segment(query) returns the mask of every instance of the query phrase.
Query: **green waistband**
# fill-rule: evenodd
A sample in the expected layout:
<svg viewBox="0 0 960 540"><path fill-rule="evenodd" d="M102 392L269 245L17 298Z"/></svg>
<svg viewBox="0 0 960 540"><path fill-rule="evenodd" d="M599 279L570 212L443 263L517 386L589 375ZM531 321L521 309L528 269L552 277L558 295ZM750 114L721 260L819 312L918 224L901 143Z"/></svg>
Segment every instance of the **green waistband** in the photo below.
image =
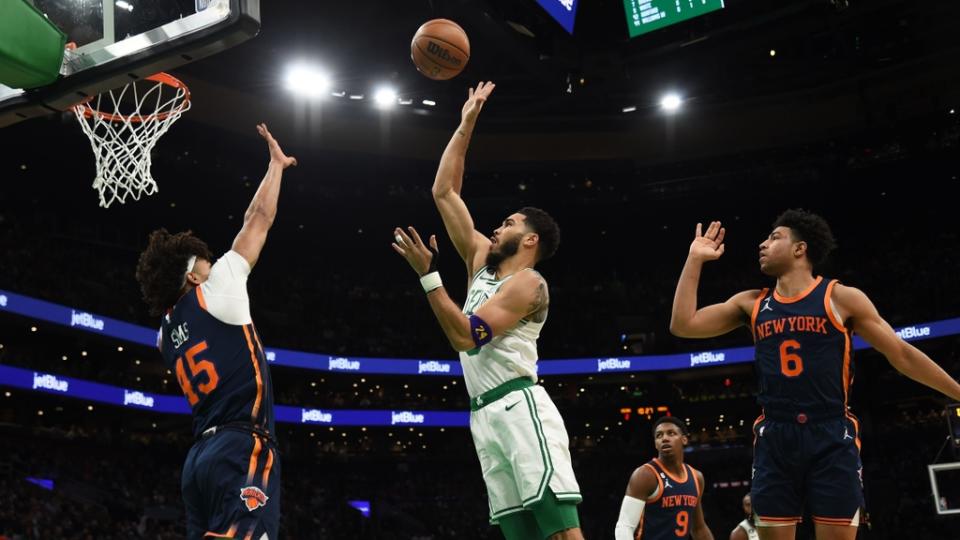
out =
<svg viewBox="0 0 960 540"><path fill-rule="evenodd" d="M476 411L514 391L535 385L529 378L521 377L506 382L470 400L470 407L471 411Z"/></svg>

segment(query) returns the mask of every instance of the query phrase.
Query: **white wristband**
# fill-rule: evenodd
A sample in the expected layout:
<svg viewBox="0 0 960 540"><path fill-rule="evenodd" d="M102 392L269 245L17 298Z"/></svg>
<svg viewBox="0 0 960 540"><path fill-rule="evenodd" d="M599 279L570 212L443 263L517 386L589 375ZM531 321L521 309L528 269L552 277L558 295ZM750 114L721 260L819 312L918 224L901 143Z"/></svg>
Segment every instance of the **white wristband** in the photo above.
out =
<svg viewBox="0 0 960 540"><path fill-rule="evenodd" d="M435 271L422 276L420 279L421 284L425 293L429 293L443 286L439 272Z"/></svg>

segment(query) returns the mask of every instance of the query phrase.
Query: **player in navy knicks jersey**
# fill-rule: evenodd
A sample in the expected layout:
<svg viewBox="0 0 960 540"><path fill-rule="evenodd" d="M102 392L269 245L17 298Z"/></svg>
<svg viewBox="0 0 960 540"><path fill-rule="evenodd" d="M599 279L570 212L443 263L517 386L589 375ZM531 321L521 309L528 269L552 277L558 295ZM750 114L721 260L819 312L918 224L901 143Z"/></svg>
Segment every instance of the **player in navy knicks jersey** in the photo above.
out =
<svg viewBox="0 0 960 540"><path fill-rule="evenodd" d="M152 313L161 316L161 333L158 345L166 365L173 371L192 410L195 443L187 455L182 474L182 493L186 510L188 539L231 538L250 540L272 540L278 537L280 509L280 463L275 438L272 384L263 346L252 320L246 287L247 277L258 258L275 217L283 170L297 162L285 155L264 124L256 127L268 144L270 159L268 169L244 216L243 225L230 250L216 261L205 243L190 232L171 234L162 229L153 232L137 266L137 278Z"/></svg>
<svg viewBox="0 0 960 540"><path fill-rule="evenodd" d="M852 380L852 333L857 333L903 374L956 400L960 400L960 385L924 353L899 338L862 291L814 274L814 270L835 246L833 235L823 217L801 210L789 210L778 216L768 237L759 246L760 271L776 280L775 287L742 291L725 302L697 309L697 290L703 263L720 258L724 251L725 228L713 221L704 233L699 223L675 293L670 331L679 337L712 338L747 324L753 333L762 413L754 425L754 454L751 499L758 532L762 540L794 539L805 506L812 516L818 540L853 540L856 536L863 502L859 423L848 407L848 398Z"/></svg>
<svg viewBox="0 0 960 540"><path fill-rule="evenodd" d="M704 478L701 472L684 463L684 448L688 442L686 425L675 417L662 417L654 425L654 440L658 456L634 471L630 478L615 529L615 540L673 540L690 538L694 540L713 540L713 536L705 522L701 502L704 486Z"/></svg>

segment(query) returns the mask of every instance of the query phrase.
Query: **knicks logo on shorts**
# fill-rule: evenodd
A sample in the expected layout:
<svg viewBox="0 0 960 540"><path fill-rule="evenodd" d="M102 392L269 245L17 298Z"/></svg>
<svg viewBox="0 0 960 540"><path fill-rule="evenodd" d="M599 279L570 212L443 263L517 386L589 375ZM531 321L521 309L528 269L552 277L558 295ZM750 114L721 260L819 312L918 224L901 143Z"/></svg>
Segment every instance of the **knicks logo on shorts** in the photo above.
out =
<svg viewBox="0 0 960 540"><path fill-rule="evenodd" d="M253 511L260 507L265 506L269 498L260 488L253 486L249 486L241 489L240 498L244 503L248 511Z"/></svg>

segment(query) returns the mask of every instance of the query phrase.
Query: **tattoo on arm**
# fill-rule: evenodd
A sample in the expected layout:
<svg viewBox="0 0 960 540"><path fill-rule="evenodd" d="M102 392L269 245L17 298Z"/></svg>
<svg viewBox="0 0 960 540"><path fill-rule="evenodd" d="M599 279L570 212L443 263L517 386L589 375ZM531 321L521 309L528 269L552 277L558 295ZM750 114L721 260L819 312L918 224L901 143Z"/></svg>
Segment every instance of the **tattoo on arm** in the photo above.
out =
<svg viewBox="0 0 960 540"><path fill-rule="evenodd" d="M548 312L549 298L549 293L545 281L541 279L537 288L535 296L529 307L530 319L534 322L540 323L544 321Z"/></svg>

